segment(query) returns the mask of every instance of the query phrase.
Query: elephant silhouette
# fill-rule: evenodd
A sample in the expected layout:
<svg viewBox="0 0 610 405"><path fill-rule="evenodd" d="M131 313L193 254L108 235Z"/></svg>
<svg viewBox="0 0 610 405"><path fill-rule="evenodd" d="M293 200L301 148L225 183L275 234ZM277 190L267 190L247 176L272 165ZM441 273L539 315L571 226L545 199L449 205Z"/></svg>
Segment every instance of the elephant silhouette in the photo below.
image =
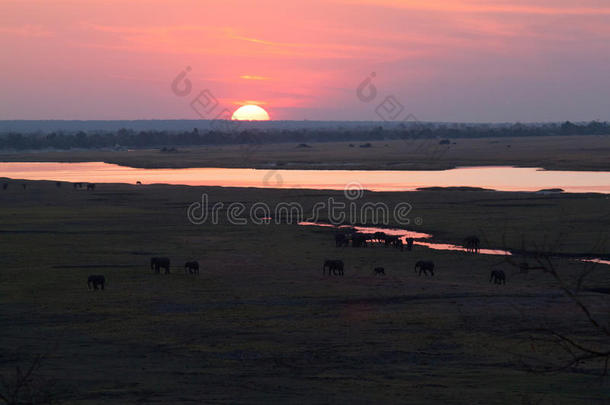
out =
<svg viewBox="0 0 610 405"><path fill-rule="evenodd" d="M155 273L159 274L161 268L165 268L165 274L170 274L170 259L166 257L153 257L150 262L151 270L154 269Z"/></svg>
<svg viewBox="0 0 610 405"><path fill-rule="evenodd" d="M506 276L503 270L492 270L490 275L490 279L489 282L493 282L495 284L506 284Z"/></svg>
<svg viewBox="0 0 610 405"><path fill-rule="evenodd" d="M464 246L467 252L474 253L479 253L480 247L480 240L477 236L471 235L473 236L469 236L464 239Z"/></svg>
<svg viewBox="0 0 610 405"><path fill-rule="evenodd" d="M92 289L97 291L99 286L103 291L105 286L106 281L105 277L102 275L90 275L87 282L88 288L90 290Z"/></svg>
<svg viewBox="0 0 610 405"><path fill-rule="evenodd" d="M386 235L384 232L375 232L372 239L379 243L381 243L385 241Z"/></svg>
<svg viewBox="0 0 610 405"><path fill-rule="evenodd" d="M352 240L352 247L366 247L367 243L367 237L365 234L361 233L354 233L351 238Z"/></svg>
<svg viewBox="0 0 610 405"><path fill-rule="evenodd" d="M415 267L415 272L421 277L422 273L427 276L428 275L428 271L430 272L431 276L434 276L434 271L435 265L433 261L425 261L421 260L416 262Z"/></svg>
<svg viewBox="0 0 610 405"><path fill-rule="evenodd" d="M386 235L384 240L385 246L391 246L403 250L403 243L399 236L393 235Z"/></svg>
<svg viewBox="0 0 610 405"><path fill-rule="evenodd" d="M344 264L342 260L328 260L328 259L324 261L323 270L323 275L325 275L327 271L329 276L331 275L331 270L333 275L339 275L343 276L344 274Z"/></svg>
<svg viewBox="0 0 610 405"><path fill-rule="evenodd" d="M190 261L185 263L185 274L188 272L190 274L198 275L199 273L199 263L196 261Z"/></svg>

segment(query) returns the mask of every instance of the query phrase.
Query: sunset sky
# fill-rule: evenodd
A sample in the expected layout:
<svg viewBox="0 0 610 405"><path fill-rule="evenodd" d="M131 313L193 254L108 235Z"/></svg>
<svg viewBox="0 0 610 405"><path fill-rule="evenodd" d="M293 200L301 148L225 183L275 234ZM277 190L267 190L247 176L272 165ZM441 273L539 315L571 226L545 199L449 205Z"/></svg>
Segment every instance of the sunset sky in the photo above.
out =
<svg viewBox="0 0 610 405"><path fill-rule="evenodd" d="M374 109L390 94L404 106L404 111L426 121L542 121L610 119L610 2L606 0L323 0L294 1L280 0L241 1L169 0L0 0L0 41L2 73L0 77L0 119L199 119L189 103L201 91L207 89L230 111L249 103L263 106L275 120L379 120ZM181 98L171 91L171 81L189 65L192 93ZM370 102L362 102L356 95L357 86L374 71L378 96Z"/></svg>

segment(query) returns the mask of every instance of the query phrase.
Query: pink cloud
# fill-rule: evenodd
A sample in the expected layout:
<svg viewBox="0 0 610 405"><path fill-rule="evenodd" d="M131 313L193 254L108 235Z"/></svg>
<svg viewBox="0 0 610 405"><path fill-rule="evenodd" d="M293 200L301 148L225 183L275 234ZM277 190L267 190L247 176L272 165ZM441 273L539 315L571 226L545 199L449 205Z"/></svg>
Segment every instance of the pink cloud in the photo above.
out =
<svg viewBox="0 0 610 405"><path fill-rule="evenodd" d="M68 118L77 117L156 118L188 116L188 108L168 90L171 79L186 66L191 66L193 86L210 89L230 106L252 99L290 119L376 118L370 106L359 103L353 92L362 79L373 71L377 73L376 84L381 95L393 94L408 104L411 111L423 119L483 120L509 118L525 120L537 114L540 119L600 116L610 82L607 74L610 37L610 8L601 0L570 1L566 0L442 0L438 1L392 0L312 0L308 2L289 2L277 0L206 2L191 0L112 1L90 0L86 2L49 0L45 2L7 1L0 4L0 44L5 55L0 85L7 90L0 93L0 118ZM559 101L557 86L572 97ZM511 97L510 109L500 93Z"/></svg>

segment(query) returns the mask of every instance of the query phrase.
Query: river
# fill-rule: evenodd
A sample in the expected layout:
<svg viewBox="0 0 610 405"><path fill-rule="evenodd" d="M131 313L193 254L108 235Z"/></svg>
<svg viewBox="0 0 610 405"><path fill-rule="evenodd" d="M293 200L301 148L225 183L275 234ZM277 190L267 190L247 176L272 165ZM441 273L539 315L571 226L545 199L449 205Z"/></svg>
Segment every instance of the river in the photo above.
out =
<svg viewBox="0 0 610 405"><path fill-rule="evenodd" d="M435 171L341 170L292 170L225 168L147 169L135 168L100 162L72 163L46 162L0 162L0 177L28 180L45 180L73 182L150 184L157 183L178 185L301 189L344 190L348 184L372 191L411 191L427 187L473 187L504 191L534 191L558 189L573 193L583 193L592 192L610 194L610 172L564 171L549 171L535 168L497 167L469 167Z"/></svg>

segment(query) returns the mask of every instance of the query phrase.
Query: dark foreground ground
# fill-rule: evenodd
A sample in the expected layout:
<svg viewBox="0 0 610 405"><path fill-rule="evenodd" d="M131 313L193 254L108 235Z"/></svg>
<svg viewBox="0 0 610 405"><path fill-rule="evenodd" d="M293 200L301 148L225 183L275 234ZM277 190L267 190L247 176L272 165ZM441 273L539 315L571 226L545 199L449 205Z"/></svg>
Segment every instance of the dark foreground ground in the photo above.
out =
<svg viewBox="0 0 610 405"><path fill-rule="evenodd" d="M597 376L604 363L584 362L577 368L546 373L528 372L529 367L564 365L570 358L547 334L535 330L541 327L564 333L590 346L608 348L577 307L566 298L550 275L534 271L523 275L497 257L416 248L411 253L383 247L335 248L332 230L286 224L231 226L221 214L220 224L191 225L185 209L205 192L213 203L299 201L308 209L317 201L323 201L333 192L149 186L99 185L94 192L75 190L67 183L58 189L53 182L27 182L27 189L12 181L8 189L0 192L0 373L10 380L17 365L27 366L35 353L47 354L35 379L41 393L46 390L65 403L304 403L354 403L539 404L605 404L610 396L610 382ZM423 223L409 228L434 234L439 240L459 243L465 235L478 234L487 248L552 248L557 252L573 255L609 253L610 200L604 195L544 195L521 193L440 191L412 193L367 193L362 201L409 202ZM598 265L586 279L580 294L595 316L608 322L610 296L586 291L591 288L610 287L610 267ZM566 257L554 260L562 276L571 284L586 266ZM346 264L345 277L322 277L321 267L324 258L342 258ZM147 265L151 256L170 256L173 266L171 275L153 275ZM434 260L438 270L434 279L419 277L412 271L416 259ZM88 274L104 274L108 280L106 291L87 291ZM501 268L509 275L505 287L488 283L490 269ZM202 265L200 276L185 275L180 266L194 258ZM385 266L386 277L373 277L372 268Z"/></svg>

